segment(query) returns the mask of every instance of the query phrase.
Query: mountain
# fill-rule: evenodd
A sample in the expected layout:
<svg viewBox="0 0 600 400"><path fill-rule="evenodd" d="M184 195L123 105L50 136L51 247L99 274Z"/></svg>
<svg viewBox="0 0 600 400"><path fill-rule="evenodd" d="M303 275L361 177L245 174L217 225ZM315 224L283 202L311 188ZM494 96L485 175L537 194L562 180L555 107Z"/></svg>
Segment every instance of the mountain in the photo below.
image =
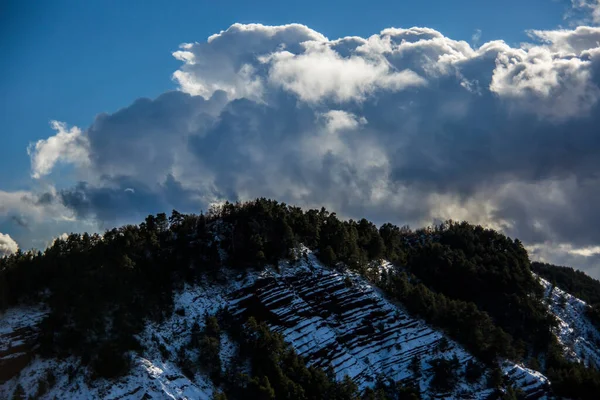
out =
<svg viewBox="0 0 600 400"><path fill-rule="evenodd" d="M1 315L0 320L0 397L141 399L174 398L202 399L221 398L425 398L593 398L599 381L600 335L589 305L546 280L548 273L533 273L521 243L480 227L450 222L418 231L386 224L378 228L367 221L342 221L324 209L305 211L269 200L259 199L251 203L225 205L200 215L149 216L142 224L115 229L100 235L73 235L58 241L43 253L22 253L0 260Z"/></svg>

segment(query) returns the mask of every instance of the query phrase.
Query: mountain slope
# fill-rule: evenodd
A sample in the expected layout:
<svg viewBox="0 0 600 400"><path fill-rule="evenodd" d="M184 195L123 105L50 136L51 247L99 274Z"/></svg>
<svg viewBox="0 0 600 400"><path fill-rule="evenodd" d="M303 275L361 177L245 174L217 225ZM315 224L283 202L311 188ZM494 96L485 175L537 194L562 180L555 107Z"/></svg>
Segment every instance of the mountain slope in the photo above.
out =
<svg viewBox="0 0 600 400"><path fill-rule="evenodd" d="M549 282L543 278L539 278L540 283L542 284L545 290L545 295L548 300L548 306L550 311L558 320L558 326L555 333L561 344L563 345L566 356L576 362L583 362L588 366L600 369L600 333L590 321L586 311L588 306L585 302L554 286Z"/></svg>
<svg viewBox="0 0 600 400"><path fill-rule="evenodd" d="M19 382L28 395L34 395L51 370L57 383L42 398L67 395L72 398L136 399L145 397L166 398L210 399L215 388L207 376L200 374L187 378L177 363L177 351L189 338L193 321L201 320L204 313L214 313L220 308L227 308L235 315L263 316L274 331L282 333L285 339L310 363L327 369L332 368L338 380L348 375L362 388L373 387L379 377L416 383L426 398L488 398L494 390L487 387L485 375L470 384L464 377L466 364L474 358L458 345L421 321L411 317L400 306L389 302L362 277L349 271L337 271L324 267L309 250L303 249L303 255L297 263L280 263L279 272L269 268L243 275L230 271L224 284L205 283L186 287L174 296L175 312L161 324L148 323L140 337L145 349L142 354L132 355L133 367L130 374L113 382L104 380L86 381L82 372L74 372L74 379L69 379L69 369L76 370L78 362L73 359L62 362L37 358L18 375L0 386L0 396L9 398ZM547 379L538 373L506 361L502 368L513 385L522 389L532 399L546 396ZM439 358L451 360L454 356L458 362L456 386L449 392L437 392L431 388L434 375L430 363ZM4 315L1 320L4 334L18 334L26 326L33 326L44 314L38 309L14 309ZM223 334L221 341L224 369L236 351L236 345ZM410 362L416 355L422 370L421 377L415 381Z"/></svg>

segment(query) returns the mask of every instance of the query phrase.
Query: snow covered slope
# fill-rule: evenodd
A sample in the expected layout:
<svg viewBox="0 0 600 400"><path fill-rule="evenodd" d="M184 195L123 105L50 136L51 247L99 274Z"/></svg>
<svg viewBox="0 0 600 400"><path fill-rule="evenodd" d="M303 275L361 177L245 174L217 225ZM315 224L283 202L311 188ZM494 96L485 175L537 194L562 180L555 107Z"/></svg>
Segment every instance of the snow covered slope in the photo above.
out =
<svg viewBox="0 0 600 400"><path fill-rule="evenodd" d="M76 359L58 360L50 360L33 357L28 365L16 376L4 383L0 382L0 399L10 398L19 383L23 389L25 394L34 398L104 399L211 399L214 388L208 377L197 374L194 378L186 377L176 363L177 350L189 335L193 321L201 321L205 312L214 313L219 305L225 303L222 287L207 285L203 287L187 287L180 293L175 295L175 309L185 309L185 315L174 314L160 325L148 324L139 338L144 347L143 355L132 354L132 368L130 374L115 381L99 380L92 381L86 378L85 370ZM43 315L38 309L13 309L0 318L0 343L3 349L7 347L5 338L12 334L13 338L25 329L32 331ZM231 348L225 343L224 348Z"/></svg>
<svg viewBox="0 0 600 400"><path fill-rule="evenodd" d="M115 399L210 399L215 389L206 375L185 376L177 362L177 353L190 336L193 322L202 322L205 312L213 313L221 306L238 315L253 315L268 322L273 330L281 333L308 362L332 371L340 379L347 375L353 378L362 388L373 385L380 376L417 384L427 394L423 398L487 398L493 391L487 388L485 374L476 383L467 383L463 375L466 363L474 359L463 348L423 322L408 315L402 307L389 301L363 278L351 272L331 270L321 265L309 250L301 248L299 260L293 263L282 262L277 270L271 268L245 273L229 272L220 283L206 282L187 287L175 295L174 314L161 324L148 324L139 337L145 349L141 354L131 354L133 366L130 374L115 381L90 380L75 359L63 361L31 358L31 349L25 351L31 359L28 365L6 382L0 381L0 398L9 398L20 383L26 395L45 394L40 398ZM31 338L44 312L40 308L12 309L0 318L0 360L7 352L1 349L15 348L24 332ZM547 394L547 379L539 373L507 361L503 365L503 370L513 385L522 389L530 399L545 398ZM432 372L429 362L438 358L457 359L459 378L455 389L449 393L437 393L431 388ZM238 348L223 333L221 340L222 357L224 369ZM408 365L415 355L418 359L423 373L415 379Z"/></svg>
<svg viewBox="0 0 600 400"><path fill-rule="evenodd" d="M464 375L465 364L474 358L452 340L442 340L443 334L429 327L420 320L410 317L401 306L389 302L374 288L361 277L348 271L340 272L323 267L311 253L305 250L307 255L295 265L282 264L279 272L271 271L265 274L252 285L244 287L231 295L229 303L231 310L236 314L261 315L269 322L273 330L279 332L311 363L327 369L331 367L339 379L348 375L363 388L374 384L378 376L384 376L397 381L410 381L419 385L423 393L434 393L430 386L432 377L430 361L439 358L451 359L455 356L459 363L458 375ZM543 398L546 394L547 378L535 372L506 361L503 367L507 376L531 398ZM485 378L471 385L461 377L453 393L437 393L434 397L447 398L486 398L493 392L486 388ZM414 355L418 357L421 365L422 375L416 382L408 367Z"/></svg>
<svg viewBox="0 0 600 400"><path fill-rule="evenodd" d="M0 383L8 379L19 372L23 368L28 365L31 360L31 356L37 334L36 326L45 314L43 307L28 307L26 308L14 308L7 311L0 319Z"/></svg>
<svg viewBox="0 0 600 400"><path fill-rule="evenodd" d="M552 287L551 283L541 277L537 277L546 291L545 294L550 312L558 319L558 328L555 333L557 337L564 347L565 356L577 362L582 361L588 366L592 365L596 368L600 368L600 333L589 320L585 312L587 305L585 302L575 297L556 287Z"/></svg>

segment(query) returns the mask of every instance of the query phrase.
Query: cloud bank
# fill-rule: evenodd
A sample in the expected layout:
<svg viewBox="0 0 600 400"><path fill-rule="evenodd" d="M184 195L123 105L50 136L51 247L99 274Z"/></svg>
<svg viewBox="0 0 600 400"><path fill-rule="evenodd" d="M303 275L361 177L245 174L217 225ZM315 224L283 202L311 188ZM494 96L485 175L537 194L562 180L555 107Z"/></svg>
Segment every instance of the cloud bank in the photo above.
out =
<svg viewBox="0 0 600 400"><path fill-rule="evenodd" d="M600 201L600 134L600 28L582 27L570 30L529 31L531 41L514 48L499 40L478 45L452 39L430 28L386 29L367 38L349 37L332 40L303 25L272 26L235 24L205 41L185 44L172 55L183 63L173 76L180 89L152 99L140 99L115 113L99 115L86 130L53 122L56 134L29 147L33 177L52 182L54 171L68 165L86 179L42 195L44 207L59 207L65 215L106 225L140 220L147 213L171 210L198 211L216 200L243 200L263 196L307 207L324 205L347 217L368 217L380 223L385 221L418 226L442 219L464 219L496 228L524 240L537 258L567 263L600 277L597 261L600 230L597 206Z"/></svg>

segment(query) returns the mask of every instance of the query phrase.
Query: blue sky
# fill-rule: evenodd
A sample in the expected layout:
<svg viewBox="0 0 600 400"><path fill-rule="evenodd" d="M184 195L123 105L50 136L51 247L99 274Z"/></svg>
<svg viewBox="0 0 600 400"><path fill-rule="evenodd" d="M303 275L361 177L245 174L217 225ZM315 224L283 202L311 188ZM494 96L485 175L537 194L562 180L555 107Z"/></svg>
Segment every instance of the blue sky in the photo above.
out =
<svg viewBox="0 0 600 400"><path fill-rule="evenodd" d="M428 26L452 38L470 41L477 28L482 31L481 41L502 39L513 44L526 39L525 29L551 29L563 23L566 2L543 0L490 2L470 0L388 1L375 3L363 1L256 1L123 1L9 1L0 15L1 40L4 55L0 60L0 106L3 111L0 115L0 159L4 165L0 169L0 180L5 189L28 188L29 159L26 153L28 143L47 136L50 132L48 122L55 119L84 127L90 124L97 113L117 111L139 97L154 97L165 91L177 88L170 77L180 64L171 55L180 43L206 40L209 35L225 29L235 22L277 25L295 22L304 24L332 39L350 35L366 37L388 27Z"/></svg>
<svg viewBox="0 0 600 400"><path fill-rule="evenodd" d="M147 214L168 211L197 212L215 203L268 197L305 207L326 207L342 216L419 227L447 219L465 220L497 229L526 243L532 258L574 266L600 278L600 211L600 158L600 0L358 2L251 2L151 1L6 1L0 13L0 108L0 256L22 248L43 248L65 232L97 231L142 220Z"/></svg>

